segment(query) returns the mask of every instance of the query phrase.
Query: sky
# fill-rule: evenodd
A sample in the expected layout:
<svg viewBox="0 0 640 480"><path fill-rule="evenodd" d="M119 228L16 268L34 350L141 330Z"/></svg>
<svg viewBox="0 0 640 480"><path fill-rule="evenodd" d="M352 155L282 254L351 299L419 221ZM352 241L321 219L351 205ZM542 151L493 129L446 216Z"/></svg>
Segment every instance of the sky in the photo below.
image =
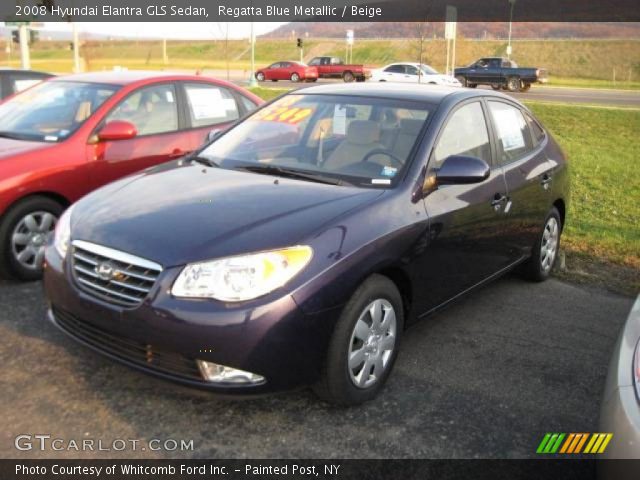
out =
<svg viewBox="0 0 640 480"><path fill-rule="evenodd" d="M229 38L248 38L250 34L250 23L244 22L223 23L219 22L109 22L78 22L77 27L80 34L84 32L109 35L115 32L120 36L147 38L192 39L209 39L224 38L228 24ZM275 29L284 23L270 22L255 22L254 27L254 34L259 35ZM59 31L71 31L70 23L63 22L45 22L44 29Z"/></svg>

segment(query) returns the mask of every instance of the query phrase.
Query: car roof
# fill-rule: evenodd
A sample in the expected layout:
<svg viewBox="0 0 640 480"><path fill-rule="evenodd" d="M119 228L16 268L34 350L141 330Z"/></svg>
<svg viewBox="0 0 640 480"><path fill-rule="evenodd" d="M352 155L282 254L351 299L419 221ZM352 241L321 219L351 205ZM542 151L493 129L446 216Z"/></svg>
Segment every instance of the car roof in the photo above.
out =
<svg viewBox="0 0 640 480"><path fill-rule="evenodd" d="M336 95L374 97L424 102L434 104L439 104L446 98L462 100L475 97L490 96L510 100L518 104L519 102L504 94L490 90L477 90L459 87L451 87L421 84L397 84L388 82L380 83L357 83L322 85L314 86L292 91L291 94L299 93L310 94Z"/></svg>
<svg viewBox="0 0 640 480"><path fill-rule="evenodd" d="M218 83L225 84L227 83L205 75L186 74L175 72L141 71L132 70L130 71L112 71L92 72L61 76L57 77L54 81L70 81L107 84L120 85L126 85L149 80L213 80Z"/></svg>

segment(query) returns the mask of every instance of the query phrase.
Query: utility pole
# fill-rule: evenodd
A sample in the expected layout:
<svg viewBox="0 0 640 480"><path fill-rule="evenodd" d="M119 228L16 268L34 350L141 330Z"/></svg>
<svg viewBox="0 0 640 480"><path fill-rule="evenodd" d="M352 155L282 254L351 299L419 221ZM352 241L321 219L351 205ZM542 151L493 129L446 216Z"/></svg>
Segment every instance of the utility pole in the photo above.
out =
<svg viewBox="0 0 640 480"><path fill-rule="evenodd" d="M513 11L516 0L508 0L508 1L510 5L510 11L509 26L508 37L507 56L510 60L511 59L512 49L511 41L512 33L512 27Z"/></svg>
<svg viewBox="0 0 640 480"><path fill-rule="evenodd" d="M163 60L163 64L166 65L168 64L167 45L167 39L165 38L163 38L162 44Z"/></svg>
<svg viewBox="0 0 640 480"><path fill-rule="evenodd" d="M81 71L80 59L79 50L79 40L76 22L72 22L72 28L73 50L73 73L80 73Z"/></svg>
<svg viewBox="0 0 640 480"><path fill-rule="evenodd" d="M19 41L20 45L21 65L22 70L29 70L31 67L30 63L29 46L28 44L29 40L29 35L28 26L25 24L20 24L18 28L19 28Z"/></svg>
<svg viewBox="0 0 640 480"><path fill-rule="evenodd" d="M250 27L250 49L251 53L250 70L249 87L257 87L257 82L255 78L255 45L254 26L254 22L251 22Z"/></svg>

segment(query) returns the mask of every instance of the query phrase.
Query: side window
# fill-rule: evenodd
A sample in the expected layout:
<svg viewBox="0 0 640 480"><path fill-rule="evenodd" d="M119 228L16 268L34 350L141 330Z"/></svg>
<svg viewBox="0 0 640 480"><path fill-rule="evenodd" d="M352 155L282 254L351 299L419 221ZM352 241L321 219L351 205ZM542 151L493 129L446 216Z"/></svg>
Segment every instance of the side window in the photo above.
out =
<svg viewBox="0 0 640 480"><path fill-rule="evenodd" d="M106 121L119 120L125 120L135 125L139 135L149 135L170 132L178 130L178 117L175 87L172 83L142 88L127 97L107 116Z"/></svg>
<svg viewBox="0 0 640 480"><path fill-rule="evenodd" d="M533 146L536 147L543 141L546 135L544 130L542 128L531 116L525 113L525 115L529 124L532 135Z"/></svg>
<svg viewBox="0 0 640 480"><path fill-rule="evenodd" d="M291 63L287 62L281 62L280 65L281 68L290 68L292 66Z"/></svg>
<svg viewBox="0 0 640 480"><path fill-rule="evenodd" d="M239 118L238 108L234 97L227 89L212 85L201 83L193 83L191 84L185 84L185 88L191 124L194 127L206 126L229 122Z"/></svg>
<svg viewBox="0 0 640 480"><path fill-rule="evenodd" d="M501 60L497 59L492 59L489 64L489 67L492 68L500 68L501 64Z"/></svg>
<svg viewBox="0 0 640 480"><path fill-rule="evenodd" d="M491 166L491 150L486 122L480 102L474 102L463 106L456 110L447 122L438 141L430 167L436 168L440 167L446 158L453 155L459 155L475 157L484 160Z"/></svg>
<svg viewBox="0 0 640 480"><path fill-rule="evenodd" d="M20 74L14 74L9 77L10 87L10 91L16 93L31 87L32 86L43 81L46 77L30 75Z"/></svg>
<svg viewBox="0 0 640 480"><path fill-rule="evenodd" d="M384 72L395 73L404 73L404 67L401 65L393 65L384 70L386 71Z"/></svg>
<svg viewBox="0 0 640 480"><path fill-rule="evenodd" d="M275 63L273 64L267 68L271 69L280 68L280 63Z"/></svg>
<svg viewBox="0 0 640 480"><path fill-rule="evenodd" d="M505 103L493 101L489 101L488 103L498 139L498 155L502 164L508 163L520 158L532 149L530 134L529 129L522 113L519 109Z"/></svg>
<svg viewBox="0 0 640 480"><path fill-rule="evenodd" d="M238 95L238 99L239 98L242 105L247 113L251 112L256 109L258 105L251 100L246 97L242 95Z"/></svg>
<svg viewBox="0 0 640 480"><path fill-rule="evenodd" d="M310 66L315 66L320 65L321 61L321 59L316 57L317 58L313 58L309 63Z"/></svg>
<svg viewBox="0 0 640 480"><path fill-rule="evenodd" d="M405 73L409 74L410 75L418 75L418 69L414 66L410 65L406 65L405 68Z"/></svg>

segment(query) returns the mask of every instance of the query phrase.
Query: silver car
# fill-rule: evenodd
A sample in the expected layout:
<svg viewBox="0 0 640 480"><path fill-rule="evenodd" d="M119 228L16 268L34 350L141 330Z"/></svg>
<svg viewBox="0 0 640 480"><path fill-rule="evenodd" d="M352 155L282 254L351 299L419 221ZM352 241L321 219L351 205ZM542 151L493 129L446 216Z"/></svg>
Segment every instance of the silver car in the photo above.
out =
<svg viewBox="0 0 640 480"><path fill-rule="evenodd" d="M640 459L640 295L635 303L623 328L615 347L608 371L600 417L600 432L608 432L614 435L603 457L608 458Z"/></svg>

